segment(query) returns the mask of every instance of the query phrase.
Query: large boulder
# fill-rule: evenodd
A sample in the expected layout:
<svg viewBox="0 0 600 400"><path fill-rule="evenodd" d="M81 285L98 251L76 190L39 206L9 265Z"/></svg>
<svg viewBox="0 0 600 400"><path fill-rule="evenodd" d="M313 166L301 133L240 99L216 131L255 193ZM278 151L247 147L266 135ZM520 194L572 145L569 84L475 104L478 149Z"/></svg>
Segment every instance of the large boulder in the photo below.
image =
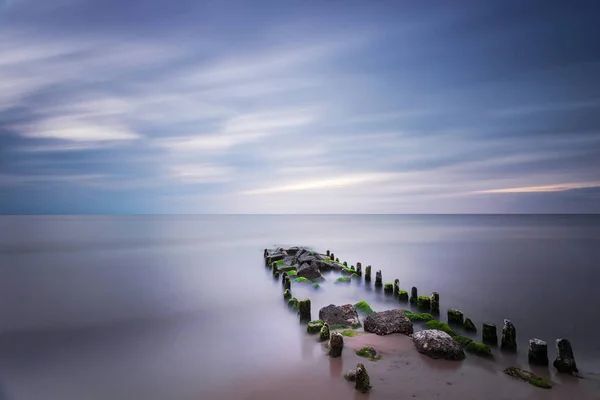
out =
<svg viewBox="0 0 600 400"><path fill-rule="evenodd" d="M299 277L303 277L310 280L318 279L322 277L321 273L319 269L315 264L310 264L304 263L298 268L297 272L297 276Z"/></svg>
<svg viewBox="0 0 600 400"><path fill-rule="evenodd" d="M412 339L417 351L430 357L435 359L460 360L464 359L465 355L460 344L448 334L439 330L432 329L414 333Z"/></svg>
<svg viewBox="0 0 600 400"><path fill-rule="evenodd" d="M364 330L367 332L374 333L380 335L386 335L394 333L400 333L408 335L413 333L413 324L406 316L403 310L398 309L394 309L381 312L373 313L367 316L364 321Z"/></svg>
<svg viewBox="0 0 600 400"><path fill-rule="evenodd" d="M327 306L320 309L319 314L319 318L325 322L330 325L345 325L350 326L360 324L357 312L355 308L352 304L348 304L340 306L336 306L332 304Z"/></svg>

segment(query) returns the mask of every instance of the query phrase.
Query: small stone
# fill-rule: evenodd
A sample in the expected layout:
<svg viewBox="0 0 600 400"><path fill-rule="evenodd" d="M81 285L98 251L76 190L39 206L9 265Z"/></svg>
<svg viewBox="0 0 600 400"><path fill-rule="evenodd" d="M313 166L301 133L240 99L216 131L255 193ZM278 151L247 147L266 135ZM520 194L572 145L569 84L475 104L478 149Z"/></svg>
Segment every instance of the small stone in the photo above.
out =
<svg viewBox="0 0 600 400"><path fill-rule="evenodd" d="M337 332L333 332L330 336L329 345L329 355L334 358L337 357L341 356L344 344L344 340L342 335L341 334Z"/></svg>
<svg viewBox="0 0 600 400"><path fill-rule="evenodd" d="M381 287L382 285L382 275L381 270L377 270L379 271L376 271L375 283L375 287Z"/></svg>
<svg viewBox="0 0 600 400"><path fill-rule="evenodd" d="M571 373L571 374L579 372L575 361L574 356L570 342L566 339L557 339L556 341L557 357L553 363L554 367L561 373Z"/></svg>
<svg viewBox="0 0 600 400"><path fill-rule="evenodd" d="M448 324L453 324L451 323L463 325L464 323L464 317L462 311L461 311L457 309L449 309L447 312Z"/></svg>
<svg viewBox="0 0 600 400"><path fill-rule="evenodd" d="M320 332L322 327L324 326L324 322L321 320L313 320L308 323L307 328L307 333L311 334L315 334Z"/></svg>
<svg viewBox="0 0 600 400"><path fill-rule="evenodd" d="M285 300L287 300L291 298L292 297L292 293L291 293L290 289L286 289L284 292L283 296Z"/></svg>
<svg viewBox="0 0 600 400"><path fill-rule="evenodd" d="M370 282L371 280L371 267L369 264L365 269L365 280L366 282Z"/></svg>
<svg viewBox="0 0 600 400"><path fill-rule="evenodd" d="M344 378L349 381L355 381L356 379L356 369L350 369L344 374Z"/></svg>
<svg viewBox="0 0 600 400"><path fill-rule="evenodd" d="M541 377L530 371L523 370L519 368L515 367L508 367L503 371L508 375L512 376L516 378L529 383L537 387L548 389L552 388L553 384L551 381L545 378Z"/></svg>
<svg viewBox="0 0 600 400"><path fill-rule="evenodd" d="M541 339L533 338L529 340L528 355L528 359L530 364L544 365L548 365L549 361L548 358L547 343Z"/></svg>
<svg viewBox="0 0 600 400"><path fill-rule="evenodd" d="M416 287L412 287L411 291L410 302L410 303L415 304L417 304L418 298L418 292Z"/></svg>
<svg viewBox="0 0 600 400"><path fill-rule="evenodd" d="M431 302L431 313L434 314L439 314L440 303L439 302L439 293L437 292L432 292L430 300Z"/></svg>
<svg viewBox="0 0 600 400"><path fill-rule="evenodd" d="M504 318L504 323L502 331L501 345L501 349L511 351L516 351L517 347L516 338L516 330L514 326L510 320Z"/></svg>
<svg viewBox="0 0 600 400"><path fill-rule="evenodd" d="M497 345L498 340L497 335L497 329L496 325L489 323L485 323L483 324L482 335L482 343Z"/></svg>
<svg viewBox="0 0 600 400"><path fill-rule="evenodd" d="M306 300L299 301L298 304L299 313L300 321L302 322L306 322L311 321L311 304L310 299L304 299Z"/></svg>
<svg viewBox="0 0 600 400"><path fill-rule="evenodd" d="M356 369L356 383L355 388L359 391L365 393L371 388L369 376L365 367L362 363L358 363Z"/></svg>
<svg viewBox="0 0 600 400"><path fill-rule="evenodd" d="M465 330L470 331L477 331L477 329L475 325L470 318L466 318L463 325Z"/></svg>
<svg viewBox="0 0 600 400"><path fill-rule="evenodd" d="M326 323L324 323L319 333L319 341L326 341L330 339L330 329L328 324Z"/></svg>

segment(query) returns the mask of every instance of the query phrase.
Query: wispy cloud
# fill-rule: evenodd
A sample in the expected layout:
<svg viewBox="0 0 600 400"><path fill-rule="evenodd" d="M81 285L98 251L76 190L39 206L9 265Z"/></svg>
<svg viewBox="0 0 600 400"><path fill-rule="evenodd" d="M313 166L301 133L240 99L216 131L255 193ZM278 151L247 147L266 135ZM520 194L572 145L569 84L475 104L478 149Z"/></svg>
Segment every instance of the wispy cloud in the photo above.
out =
<svg viewBox="0 0 600 400"><path fill-rule="evenodd" d="M571 183L539 186L519 187L511 188L495 189L473 192L476 194L501 194L524 193L553 192L557 192L586 188L600 187L600 182L590 182L588 183Z"/></svg>

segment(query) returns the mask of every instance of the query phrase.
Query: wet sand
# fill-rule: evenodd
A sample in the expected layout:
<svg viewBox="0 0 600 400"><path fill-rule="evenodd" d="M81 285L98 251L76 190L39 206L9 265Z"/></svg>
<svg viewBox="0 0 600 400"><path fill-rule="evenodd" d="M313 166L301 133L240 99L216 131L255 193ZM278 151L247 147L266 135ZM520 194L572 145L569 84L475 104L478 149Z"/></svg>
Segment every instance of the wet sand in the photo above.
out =
<svg viewBox="0 0 600 400"><path fill-rule="evenodd" d="M199 394L199 398L218 398L255 400L276 398L290 400L325 398L335 400L340 399L434 399L549 400L571 398L581 400L600 400L600 375L584 375L584 379L567 376L557 376L549 369L532 369L538 374L552 379L555 385L552 389L540 389L502 373L505 366L494 360L485 359L467 354L467 359L460 362L432 359L417 352L408 336L397 334L383 337L372 334L363 334L346 339L342 357L333 359L327 356L322 344L314 342L314 337L308 337L300 344L305 357L302 363L283 368L249 371L245 377L224 387L211 389ZM355 367L359 361L365 364L373 387L369 393L363 394L355 391L354 384L343 379L344 372ZM364 346L372 346L380 352L382 360L372 361L357 356L353 351ZM527 365L519 365L524 369L533 370Z"/></svg>

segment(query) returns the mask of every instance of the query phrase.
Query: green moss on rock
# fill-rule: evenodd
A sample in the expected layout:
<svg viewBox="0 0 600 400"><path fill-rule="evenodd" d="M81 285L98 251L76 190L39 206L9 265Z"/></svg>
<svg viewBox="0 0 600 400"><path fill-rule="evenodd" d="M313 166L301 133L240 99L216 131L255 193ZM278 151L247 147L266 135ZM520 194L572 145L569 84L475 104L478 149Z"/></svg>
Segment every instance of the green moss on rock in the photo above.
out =
<svg viewBox="0 0 600 400"><path fill-rule="evenodd" d="M418 322L423 321L425 322L430 321L434 319L433 315L432 315L428 313L413 313L408 310L403 310L408 319L414 322Z"/></svg>
<svg viewBox="0 0 600 400"><path fill-rule="evenodd" d="M534 386L548 389L552 388L553 382L545 378L541 377L530 371L522 370L516 367L509 367L504 370L504 373L529 383Z"/></svg>
<svg viewBox="0 0 600 400"><path fill-rule="evenodd" d="M464 323L464 317L462 311L461 311L457 309L449 309L447 312L448 323L451 324L456 324L463 325Z"/></svg>
<svg viewBox="0 0 600 400"><path fill-rule="evenodd" d="M405 290L399 290L398 295L399 301L408 301L409 299L408 292Z"/></svg>
<svg viewBox="0 0 600 400"><path fill-rule="evenodd" d="M429 310L430 310L431 306L430 299L428 296L418 296L417 300L417 304L420 309Z"/></svg>
<svg viewBox="0 0 600 400"><path fill-rule="evenodd" d="M451 336L456 336L456 334L454 330L448 326L448 324L439 321L433 320L431 320L426 323L427 328L436 329L447 333Z"/></svg>
<svg viewBox="0 0 600 400"><path fill-rule="evenodd" d="M294 282L299 283L310 283L310 280L306 279L308 278L302 277L298 277L294 279Z"/></svg>
<svg viewBox="0 0 600 400"><path fill-rule="evenodd" d="M298 302L297 298L293 297L288 300L288 306L293 309L296 310L298 309Z"/></svg>
<svg viewBox="0 0 600 400"><path fill-rule="evenodd" d="M328 341L330 338L330 329L328 324L326 323L324 323L319 333L319 341L323 342L324 341Z"/></svg>
<svg viewBox="0 0 600 400"><path fill-rule="evenodd" d="M359 302L354 304L354 306L358 312L368 315L374 313L374 312L370 306L366 301L361 301Z"/></svg>
<svg viewBox="0 0 600 400"><path fill-rule="evenodd" d="M486 345L482 343L477 342L469 338L462 336L455 336L454 339L461 344L466 351L482 356L491 357L492 355L491 349Z"/></svg>
<svg viewBox="0 0 600 400"><path fill-rule="evenodd" d="M367 346L366 347L362 347L361 349L355 351L355 354L361 357L363 357L367 358L372 361L376 361L380 359L381 359L381 357L376 351L374 348Z"/></svg>
<svg viewBox="0 0 600 400"><path fill-rule="evenodd" d="M353 330L345 330L341 332L342 335L348 337L352 337L360 335L361 334Z"/></svg>
<svg viewBox="0 0 600 400"><path fill-rule="evenodd" d="M468 331L477 331L477 329L475 325L470 318L466 318L464 322L463 327Z"/></svg>
<svg viewBox="0 0 600 400"><path fill-rule="evenodd" d="M309 322L308 323L307 328L307 332L310 334L315 334L320 332L322 327L324 326L324 321L322 320L314 320Z"/></svg>
<svg viewBox="0 0 600 400"><path fill-rule="evenodd" d="M319 283L313 283L313 288L318 289L320 287Z"/></svg>
<svg viewBox="0 0 600 400"><path fill-rule="evenodd" d="M284 292L283 296L285 300L291 299L292 295L291 291L288 289L287 288Z"/></svg>
<svg viewBox="0 0 600 400"><path fill-rule="evenodd" d="M384 285L384 292L389 294L393 293L393 290L394 286L392 282L386 282Z"/></svg>
<svg viewBox="0 0 600 400"><path fill-rule="evenodd" d="M297 271L292 269L293 270L290 270L286 272L287 276L291 278L292 277L293 277L297 275Z"/></svg>
<svg viewBox="0 0 600 400"><path fill-rule="evenodd" d="M351 282L351 277L349 276L345 276L343 277L339 277L336 281L336 282L343 283L347 283Z"/></svg>

